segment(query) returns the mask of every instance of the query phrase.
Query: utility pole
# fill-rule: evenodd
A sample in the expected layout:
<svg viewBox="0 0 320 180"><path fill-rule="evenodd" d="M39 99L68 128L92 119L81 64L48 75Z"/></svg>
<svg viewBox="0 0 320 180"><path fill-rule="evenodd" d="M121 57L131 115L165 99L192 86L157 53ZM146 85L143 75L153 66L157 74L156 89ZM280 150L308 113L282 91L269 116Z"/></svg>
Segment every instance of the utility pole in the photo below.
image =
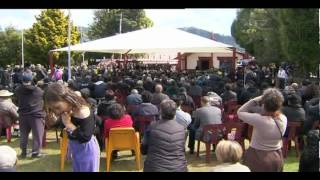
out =
<svg viewBox="0 0 320 180"><path fill-rule="evenodd" d="M72 79L71 78L71 61L70 57L71 59L70 54L71 56L70 47L71 31L71 13L69 8L68 13L69 13L68 26L68 80Z"/></svg>
<svg viewBox="0 0 320 180"><path fill-rule="evenodd" d="M23 28L21 34L22 32L22 36L21 40L22 38L21 42L22 54L21 53L22 57L22 62L21 63L23 64L21 64L24 69L24 32Z"/></svg>

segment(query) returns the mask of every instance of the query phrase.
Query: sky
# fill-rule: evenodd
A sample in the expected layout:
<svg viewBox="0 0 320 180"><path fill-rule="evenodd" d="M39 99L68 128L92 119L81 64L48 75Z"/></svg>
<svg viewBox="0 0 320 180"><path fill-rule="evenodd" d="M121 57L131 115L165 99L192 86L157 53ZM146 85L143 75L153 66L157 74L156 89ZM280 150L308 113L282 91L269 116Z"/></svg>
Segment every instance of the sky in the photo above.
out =
<svg viewBox="0 0 320 180"><path fill-rule="evenodd" d="M237 9L146 9L146 14L154 23L154 27L172 27L170 28L188 27L192 26L212 32L221 34L226 35L231 35L230 28L232 23L236 16ZM18 29L22 29L30 28L35 21L36 21L35 16L41 13L41 9L0 9L0 27L4 28L5 27L11 25ZM87 27L93 22L94 10L90 9L71 9L71 16L73 21L75 25ZM66 15L68 10L64 10Z"/></svg>

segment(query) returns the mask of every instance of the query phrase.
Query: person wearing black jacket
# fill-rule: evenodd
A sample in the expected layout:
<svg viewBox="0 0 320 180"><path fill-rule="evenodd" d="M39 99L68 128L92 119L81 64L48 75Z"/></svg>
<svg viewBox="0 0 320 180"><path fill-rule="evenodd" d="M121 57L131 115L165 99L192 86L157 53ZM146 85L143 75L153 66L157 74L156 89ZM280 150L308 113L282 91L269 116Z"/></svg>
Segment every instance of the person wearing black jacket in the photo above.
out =
<svg viewBox="0 0 320 180"><path fill-rule="evenodd" d="M23 84L19 87L18 87L16 91L16 95L18 103L18 107L19 107L18 111L20 119L20 130L21 136L20 147L22 152L21 154L21 158L25 158L27 154L27 150L28 138L30 131L32 131L33 141L32 153L32 157L40 157L43 155L39 152L41 151L44 130L45 126L45 122L44 117L45 117L45 113L43 109L43 91L39 87L35 87L32 83L32 74L30 70L26 70L23 75Z"/></svg>

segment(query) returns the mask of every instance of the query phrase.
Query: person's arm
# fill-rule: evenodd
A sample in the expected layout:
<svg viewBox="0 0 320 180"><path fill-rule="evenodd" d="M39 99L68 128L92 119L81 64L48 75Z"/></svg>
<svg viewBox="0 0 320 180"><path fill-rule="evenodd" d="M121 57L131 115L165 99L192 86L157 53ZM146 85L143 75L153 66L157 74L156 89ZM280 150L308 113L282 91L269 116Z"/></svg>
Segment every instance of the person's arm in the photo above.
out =
<svg viewBox="0 0 320 180"><path fill-rule="evenodd" d="M243 105L238 109L237 114L239 118L240 119L245 122L251 125L255 125L259 123L262 116L263 115L261 115L257 113L251 113L251 109L253 109L260 104L262 96L259 96L255 98L250 100Z"/></svg>

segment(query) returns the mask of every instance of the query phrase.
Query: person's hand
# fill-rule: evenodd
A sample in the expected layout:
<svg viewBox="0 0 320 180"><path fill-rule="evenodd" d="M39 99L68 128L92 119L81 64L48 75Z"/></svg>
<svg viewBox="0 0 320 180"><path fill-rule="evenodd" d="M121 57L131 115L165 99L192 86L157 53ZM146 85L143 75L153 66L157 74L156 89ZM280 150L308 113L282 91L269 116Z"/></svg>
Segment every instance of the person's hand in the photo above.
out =
<svg viewBox="0 0 320 180"><path fill-rule="evenodd" d="M64 112L61 114L61 118L64 125L66 126L71 123L72 125L71 121L71 117L72 111L68 112Z"/></svg>

